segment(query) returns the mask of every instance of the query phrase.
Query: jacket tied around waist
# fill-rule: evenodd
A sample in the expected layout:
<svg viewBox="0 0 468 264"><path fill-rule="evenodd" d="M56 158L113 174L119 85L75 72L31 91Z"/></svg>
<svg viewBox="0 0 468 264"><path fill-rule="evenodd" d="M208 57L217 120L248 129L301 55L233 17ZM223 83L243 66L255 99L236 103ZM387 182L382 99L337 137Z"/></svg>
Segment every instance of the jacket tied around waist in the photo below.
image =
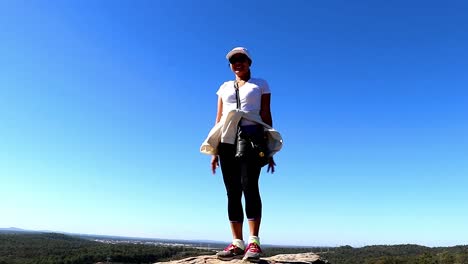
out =
<svg viewBox="0 0 468 264"><path fill-rule="evenodd" d="M260 115L255 113L234 109L225 114L221 119L210 131L207 137L200 147L200 152L209 155L217 155L217 148L220 143L236 144L237 129L241 119L245 119L262 126L264 130L267 140L267 148L271 157L276 153L281 150L283 143L280 133L270 126L262 121Z"/></svg>

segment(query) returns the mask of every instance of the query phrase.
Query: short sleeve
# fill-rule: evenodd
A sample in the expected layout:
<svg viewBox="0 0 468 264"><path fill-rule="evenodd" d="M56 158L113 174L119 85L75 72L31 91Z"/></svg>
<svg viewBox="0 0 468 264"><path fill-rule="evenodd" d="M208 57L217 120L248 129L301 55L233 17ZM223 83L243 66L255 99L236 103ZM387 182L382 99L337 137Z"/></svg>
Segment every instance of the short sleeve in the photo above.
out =
<svg viewBox="0 0 468 264"><path fill-rule="evenodd" d="M217 92L215 93L219 96L222 96L224 89L226 83L223 83L219 88Z"/></svg>
<svg viewBox="0 0 468 264"><path fill-rule="evenodd" d="M262 82L261 89L262 94L270 94L271 92L268 84L267 81L263 80Z"/></svg>

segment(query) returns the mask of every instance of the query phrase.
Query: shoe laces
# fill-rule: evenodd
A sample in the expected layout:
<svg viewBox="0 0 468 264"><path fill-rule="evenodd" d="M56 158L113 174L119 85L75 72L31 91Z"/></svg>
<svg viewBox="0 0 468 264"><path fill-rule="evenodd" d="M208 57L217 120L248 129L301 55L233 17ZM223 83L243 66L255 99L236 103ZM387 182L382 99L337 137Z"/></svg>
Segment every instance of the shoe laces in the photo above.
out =
<svg viewBox="0 0 468 264"><path fill-rule="evenodd" d="M261 252L260 246L256 243L249 243L249 245L247 247L246 251L254 252L258 253Z"/></svg>
<svg viewBox="0 0 468 264"><path fill-rule="evenodd" d="M225 251L230 251L235 249L236 247L237 249L237 246L233 244L231 244L227 246L224 250Z"/></svg>

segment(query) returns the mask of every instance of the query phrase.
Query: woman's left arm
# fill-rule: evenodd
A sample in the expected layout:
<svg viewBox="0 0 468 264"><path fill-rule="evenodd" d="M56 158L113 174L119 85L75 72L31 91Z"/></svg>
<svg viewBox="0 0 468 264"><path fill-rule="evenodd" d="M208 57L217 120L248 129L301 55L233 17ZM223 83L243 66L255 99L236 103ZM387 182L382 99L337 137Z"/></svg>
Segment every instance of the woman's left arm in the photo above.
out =
<svg viewBox="0 0 468 264"><path fill-rule="evenodd" d="M267 94L262 94L261 99L261 104L260 115L263 121L264 122L269 125L272 126L273 126L272 120L271 109L270 110L271 94L269 93Z"/></svg>
<svg viewBox="0 0 468 264"><path fill-rule="evenodd" d="M263 94L261 98L261 104L260 115L263 121L267 124L271 126L273 126L271 111L270 106L271 98L271 94L269 93L267 94ZM270 159L268 165L267 172L269 172L274 173L276 164L272 156Z"/></svg>

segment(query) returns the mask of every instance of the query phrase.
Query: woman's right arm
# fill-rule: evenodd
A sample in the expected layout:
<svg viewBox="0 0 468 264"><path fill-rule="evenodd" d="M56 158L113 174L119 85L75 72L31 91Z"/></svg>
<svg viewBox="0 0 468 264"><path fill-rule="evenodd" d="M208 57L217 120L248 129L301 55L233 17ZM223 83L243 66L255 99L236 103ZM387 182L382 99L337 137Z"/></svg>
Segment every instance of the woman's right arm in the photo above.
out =
<svg viewBox="0 0 468 264"><path fill-rule="evenodd" d="M220 96L218 96L217 111L216 120L215 124L217 124L220 120L222 115L223 107L222 97Z"/></svg>
<svg viewBox="0 0 468 264"><path fill-rule="evenodd" d="M221 96L218 96L217 111L216 119L215 124L217 124L220 120L222 116L223 106L223 104ZM213 155L211 161L211 165L212 173L214 174L216 173L216 169L219 165L218 157L217 155Z"/></svg>

